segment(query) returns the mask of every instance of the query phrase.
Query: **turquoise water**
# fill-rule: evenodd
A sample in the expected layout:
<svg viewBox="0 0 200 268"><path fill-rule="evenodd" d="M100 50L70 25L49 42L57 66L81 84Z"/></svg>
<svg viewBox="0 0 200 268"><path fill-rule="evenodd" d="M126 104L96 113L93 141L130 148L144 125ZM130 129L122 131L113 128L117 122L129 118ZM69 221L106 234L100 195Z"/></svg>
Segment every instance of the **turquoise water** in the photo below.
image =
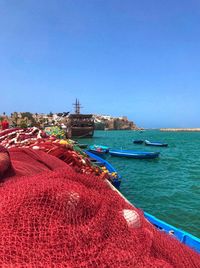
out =
<svg viewBox="0 0 200 268"><path fill-rule="evenodd" d="M141 133L137 131L95 131L95 136L91 139L82 139L81 143L106 145L114 149L127 149L147 151L160 151L160 156L158 159L146 160L121 158L108 156L107 159L117 170L123 178L121 186L121 191L123 195L137 207L175 226L191 233L196 236L200 237L200 132L161 132L157 130L150 131L148 130ZM169 147L149 147L149 146L133 144L133 139L147 139L151 141L162 141L168 143Z"/></svg>

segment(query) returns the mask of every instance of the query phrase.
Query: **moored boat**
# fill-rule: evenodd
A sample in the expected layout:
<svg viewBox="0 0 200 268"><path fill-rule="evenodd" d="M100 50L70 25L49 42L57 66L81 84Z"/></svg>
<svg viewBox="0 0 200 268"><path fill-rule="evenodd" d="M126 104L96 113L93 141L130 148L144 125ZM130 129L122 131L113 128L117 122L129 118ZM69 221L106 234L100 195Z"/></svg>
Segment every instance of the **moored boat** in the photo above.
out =
<svg viewBox="0 0 200 268"><path fill-rule="evenodd" d="M144 141L145 145L150 146L166 147L169 145L167 143L157 142L151 142L148 140L146 140Z"/></svg>
<svg viewBox="0 0 200 268"><path fill-rule="evenodd" d="M73 137L80 138L89 138L93 137L94 131L94 122L93 115L91 114L82 114L81 115L80 110L81 107L79 102L76 98L75 107L75 112L74 114L70 114L68 118L67 133L67 134L69 138Z"/></svg>
<svg viewBox="0 0 200 268"><path fill-rule="evenodd" d="M109 149L107 146L97 145L90 145L88 150L91 152L100 156L105 156L106 153L108 153Z"/></svg>
<svg viewBox="0 0 200 268"><path fill-rule="evenodd" d="M91 161L97 165L101 166L101 167L103 166L108 170L111 175L112 180L111 182L113 186L117 189L121 188L120 187L121 181L121 177L117 172L115 168L107 161L104 159L103 159L97 155L93 153L88 150L83 151L89 156Z"/></svg>
<svg viewBox="0 0 200 268"><path fill-rule="evenodd" d="M115 150L111 149L113 150L109 150L110 155L119 157L123 157L139 159L153 159L158 157L160 153L161 152L148 152L140 151L124 150Z"/></svg>
<svg viewBox="0 0 200 268"><path fill-rule="evenodd" d="M142 140L133 140L133 143L138 144L143 144L144 141Z"/></svg>
<svg viewBox="0 0 200 268"><path fill-rule="evenodd" d="M180 229L173 226L161 220L146 212L144 212L144 215L146 218L148 220L157 228L161 231L163 231L168 234L175 237L176 238L182 243L190 247L196 251L200 253L200 239L193 235Z"/></svg>

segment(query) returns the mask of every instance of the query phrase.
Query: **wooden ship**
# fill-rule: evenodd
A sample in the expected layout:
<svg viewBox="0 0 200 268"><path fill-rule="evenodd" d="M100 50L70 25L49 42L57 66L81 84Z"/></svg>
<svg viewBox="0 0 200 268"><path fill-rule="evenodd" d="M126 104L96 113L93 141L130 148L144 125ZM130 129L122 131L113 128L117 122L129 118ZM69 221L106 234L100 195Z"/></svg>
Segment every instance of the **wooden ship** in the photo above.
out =
<svg viewBox="0 0 200 268"><path fill-rule="evenodd" d="M81 138L89 138L93 137L94 131L94 119L92 114L81 114L80 111L81 106L79 102L80 101L76 99L76 101L74 105L75 109L75 113L74 114L70 114L68 118L68 136L74 138L72 137Z"/></svg>

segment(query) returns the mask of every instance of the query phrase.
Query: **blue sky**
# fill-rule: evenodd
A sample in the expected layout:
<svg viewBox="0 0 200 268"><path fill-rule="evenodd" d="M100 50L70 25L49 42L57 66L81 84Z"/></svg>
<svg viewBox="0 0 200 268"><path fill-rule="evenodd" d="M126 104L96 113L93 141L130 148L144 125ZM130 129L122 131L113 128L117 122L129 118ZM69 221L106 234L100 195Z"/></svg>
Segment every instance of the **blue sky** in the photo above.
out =
<svg viewBox="0 0 200 268"><path fill-rule="evenodd" d="M6 112L8 114L15 111L44 112L42 113L69 111L73 111L73 104L76 97L81 101L83 113L108 114L115 116L125 115L141 127L200 127L200 0L78 0L43 0L39 1L31 0L0 0L0 113Z"/></svg>

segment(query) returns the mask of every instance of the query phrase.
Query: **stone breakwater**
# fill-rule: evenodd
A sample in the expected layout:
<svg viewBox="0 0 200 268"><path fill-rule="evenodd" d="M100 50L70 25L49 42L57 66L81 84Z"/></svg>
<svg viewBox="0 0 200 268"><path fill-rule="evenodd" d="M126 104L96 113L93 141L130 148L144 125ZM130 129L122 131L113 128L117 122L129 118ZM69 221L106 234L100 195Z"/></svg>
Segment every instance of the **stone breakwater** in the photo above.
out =
<svg viewBox="0 0 200 268"><path fill-rule="evenodd" d="M200 128L161 128L160 131L166 131L170 132L168 131L181 132L188 132L186 131L191 132L200 132Z"/></svg>

